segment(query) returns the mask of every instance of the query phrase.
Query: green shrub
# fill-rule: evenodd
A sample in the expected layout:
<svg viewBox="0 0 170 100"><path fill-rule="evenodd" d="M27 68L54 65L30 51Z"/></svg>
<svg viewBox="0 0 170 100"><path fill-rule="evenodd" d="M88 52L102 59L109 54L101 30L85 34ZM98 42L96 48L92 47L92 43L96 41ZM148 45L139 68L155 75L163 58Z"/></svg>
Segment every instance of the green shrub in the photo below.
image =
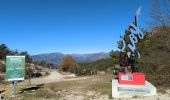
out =
<svg viewBox="0 0 170 100"><path fill-rule="evenodd" d="M107 72L109 68L110 70L111 68L115 63L113 59L111 58L109 59L105 59L94 62L86 63L82 63L78 64L80 65L80 67L76 69L75 74L79 76L82 75L93 75L97 74L97 71L103 71Z"/></svg>
<svg viewBox="0 0 170 100"><path fill-rule="evenodd" d="M0 66L0 72L5 72L6 71L6 67L4 66Z"/></svg>

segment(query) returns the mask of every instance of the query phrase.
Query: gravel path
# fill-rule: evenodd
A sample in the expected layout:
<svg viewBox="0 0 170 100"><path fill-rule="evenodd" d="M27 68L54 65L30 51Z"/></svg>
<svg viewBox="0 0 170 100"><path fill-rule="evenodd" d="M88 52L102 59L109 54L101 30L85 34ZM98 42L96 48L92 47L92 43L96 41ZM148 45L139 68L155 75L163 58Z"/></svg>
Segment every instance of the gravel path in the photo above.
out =
<svg viewBox="0 0 170 100"><path fill-rule="evenodd" d="M76 77L75 74L70 74L72 73L68 74L64 74L64 75L55 70L56 71L51 71L49 75L44 77L36 78L31 79L31 84L36 85L41 84L54 83L55 82L66 81L79 80L88 78L90 77ZM23 85L27 85L30 83L28 82L30 81L26 80L18 84Z"/></svg>

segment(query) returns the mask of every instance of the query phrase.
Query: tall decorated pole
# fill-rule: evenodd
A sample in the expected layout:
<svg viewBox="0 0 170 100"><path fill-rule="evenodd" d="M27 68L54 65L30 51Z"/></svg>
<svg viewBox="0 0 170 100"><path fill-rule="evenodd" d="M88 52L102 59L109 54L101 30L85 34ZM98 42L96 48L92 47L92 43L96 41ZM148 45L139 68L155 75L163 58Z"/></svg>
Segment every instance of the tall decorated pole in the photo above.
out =
<svg viewBox="0 0 170 100"><path fill-rule="evenodd" d="M120 68L125 70L120 72L119 71L118 80L113 78L112 83L112 97L117 98L138 96L151 96L156 95L156 89L152 84L145 80L145 75L144 73L140 73L136 70L135 63L136 61L140 59L141 56L140 53L136 47L136 44L145 37L142 31L140 30L138 21L141 14L141 7L139 7L136 12L135 15L134 21L127 27L129 28L125 30L125 32L124 36L121 36L119 41L118 42L118 47L120 50Z"/></svg>
<svg viewBox="0 0 170 100"><path fill-rule="evenodd" d="M139 17L141 14L141 7L139 7L135 14L135 18L133 22L133 23L130 24L127 30L125 30L125 35L120 37L120 41L119 42L118 47L120 50L120 65L121 67L125 67L125 69L130 69L131 71L131 73L136 71L134 67L135 66L134 64L135 60L138 60L141 56L136 47L136 43L137 44L139 39L143 39L144 38L144 34L143 33L139 28L138 21ZM131 59L134 58L136 59Z"/></svg>
<svg viewBox="0 0 170 100"><path fill-rule="evenodd" d="M130 44L129 42L126 38L125 40L125 36L120 38L120 41L123 42L123 45L121 49L120 50L122 53L127 47L132 51L127 52L129 53L133 53L133 56L137 57L139 60L140 56L140 53L137 51L136 46L135 44L138 43L138 38L141 39L145 38L144 37L144 36L143 32L139 29L138 22L138 18L141 14L141 7L139 7L135 15L134 23L131 23L129 27L128 28L129 33L130 32L129 36L126 31L125 34L126 35L128 35L129 40L130 38Z"/></svg>

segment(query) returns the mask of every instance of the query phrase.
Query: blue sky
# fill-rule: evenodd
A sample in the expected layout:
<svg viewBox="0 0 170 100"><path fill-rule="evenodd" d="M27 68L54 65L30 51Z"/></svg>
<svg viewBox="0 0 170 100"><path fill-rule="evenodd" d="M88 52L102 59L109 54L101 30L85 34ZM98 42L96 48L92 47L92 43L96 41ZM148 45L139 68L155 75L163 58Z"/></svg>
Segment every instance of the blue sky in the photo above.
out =
<svg viewBox="0 0 170 100"><path fill-rule="evenodd" d="M37 54L54 52L71 53L86 53L103 52L107 52L117 49L117 42L121 34L124 34L124 31L128 26L134 19L134 14L139 6L143 7L141 11L142 14L139 19L139 23L140 27L147 28L146 22L149 20L149 7L150 3L149 0L0 0L0 44L5 43L10 49L22 51L27 51L32 55Z"/></svg>

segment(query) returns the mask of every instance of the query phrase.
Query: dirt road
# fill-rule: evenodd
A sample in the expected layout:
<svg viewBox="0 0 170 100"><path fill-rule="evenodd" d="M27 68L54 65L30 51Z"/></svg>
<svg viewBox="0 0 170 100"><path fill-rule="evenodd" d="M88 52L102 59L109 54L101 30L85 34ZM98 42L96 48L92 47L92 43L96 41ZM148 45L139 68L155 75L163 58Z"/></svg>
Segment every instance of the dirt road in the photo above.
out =
<svg viewBox="0 0 170 100"><path fill-rule="evenodd" d="M49 75L44 77L36 78L32 78L31 80L31 84L35 85L40 84L44 84L57 82L64 81L79 80L88 78L89 77L85 77L81 78L83 77L79 78L81 77L76 77L75 74L70 74L72 73L68 74L70 73L65 74L61 74L59 71L53 70L55 71L51 71ZM18 83L24 85L25 85L29 84L29 80L25 80L24 82Z"/></svg>

